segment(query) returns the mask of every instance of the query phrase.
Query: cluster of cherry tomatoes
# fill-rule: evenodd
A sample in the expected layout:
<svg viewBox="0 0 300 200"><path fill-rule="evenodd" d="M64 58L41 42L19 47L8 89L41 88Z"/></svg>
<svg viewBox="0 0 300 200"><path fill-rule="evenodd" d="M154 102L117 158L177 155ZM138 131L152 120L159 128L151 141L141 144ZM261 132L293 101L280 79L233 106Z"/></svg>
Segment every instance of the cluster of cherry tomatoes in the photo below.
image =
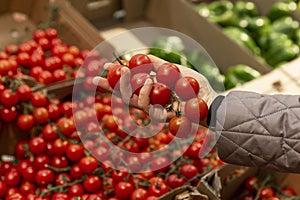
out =
<svg viewBox="0 0 300 200"><path fill-rule="evenodd" d="M24 75L28 75L32 77L41 84L48 84L68 79L69 78L74 78L77 70L82 64L89 52L88 50L81 51L77 46L64 43L58 36L57 30L53 28L49 28L45 30L38 29L34 32L31 40L29 40L18 45L10 44L6 46L4 51L0 52L0 76L4 77L5 76L11 79L15 77L21 77Z"/></svg>
<svg viewBox="0 0 300 200"><path fill-rule="evenodd" d="M295 191L294 189L290 187L286 187L280 188L276 186L275 188L274 185L274 181L272 181L270 176L268 176L264 179L259 178L255 176L251 176L246 179L244 183L245 192L241 195L240 199L243 200L250 200L257 199L262 200L266 199L271 200L283 200L292 199L297 196Z"/></svg>
<svg viewBox="0 0 300 200"><path fill-rule="evenodd" d="M181 102L185 102L183 109L180 105L175 111L177 115L169 121L169 129L172 134L178 137L187 138L192 129L192 123L198 124L208 116L208 107L205 101L197 96L200 90L200 86L198 82L195 78L188 76L182 76L180 70L176 65L167 62L154 68L153 64L148 56L144 54L135 54L130 60L128 64L124 64L131 70L132 77L131 78L131 86L134 94L139 95L141 88L145 83L147 79L151 79L154 81L150 95L150 104L163 106L172 111L172 105L174 101ZM111 87L115 89L119 89L119 82L121 75L121 71L122 65L116 65L108 71L107 78ZM153 77L149 74L153 71L155 72L155 77Z"/></svg>
<svg viewBox="0 0 300 200"><path fill-rule="evenodd" d="M0 170L0 198L13 199L76 199L97 199L120 200L156 199L174 188L187 184L196 185L200 175L222 164L213 151L209 157L200 159L198 155L202 145L205 129L199 129L195 140L179 160L162 169L158 167L168 160L167 156L152 158L146 155L128 158L126 161L130 167L139 167L143 162L146 167L143 173L133 174L120 168L116 169L110 167L111 158L109 154L110 149L101 137L94 137L94 133L99 133L99 128L103 129L106 138L116 145L131 152L150 152L165 147L174 137L169 131L167 127L163 128L158 134L151 138L144 138L126 135L115 121L122 120L122 124L130 125L132 120L141 125L150 118L139 109L130 108L130 116L126 116L124 112L117 116L112 114L111 103L112 99L110 94L99 93L95 96L88 96L80 101L68 101L62 102L54 98L46 98L46 104L40 108L46 113L49 106L55 108L45 116L40 119L31 129L35 129L35 136L28 140L19 141L15 147L16 162L2 162ZM99 120L99 124L91 122L92 114L90 102L92 98L95 98L94 112ZM82 143L81 136L85 133L89 133L89 138ZM74 121L82 124L82 129L76 129ZM100 162L95 158L101 158L106 161ZM160 170L152 171L152 167ZM174 152L179 151L174 148ZM72 112L74 108L76 112Z"/></svg>
<svg viewBox="0 0 300 200"><path fill-rule="evenodd" d="M42 91L34 91L27 85L15 83L14 76L18 76L31 67L23 64L15 71L8 70L3 76L10 80L0 83L1 103L0 115L2 121L12 125L16 122L20 130L31 135L30 139L19 141L15 146L15 161L0 161L0 197L9 200L25 199L36 200L76 199L133 200L151 200L156 199L173 189L186 184L197 185L200 176L213 168L223 164L219 159L213 149L206 158L199 158L199 153L203 145L204 137L207 130L203 128L195 129L196 135L191 145L184 145L179 148L174 148L167 154L156 157L151 157L151 152L165 148L174 138L174 134L170 131L168 126L163 126L153 137L148 137L148 131L140 131L134 135L128 135L124 129L131 131L137 126L146 126L149 122L149 116L138 108L129 108L129 114L122 109L123 103L120 98L113 98L111 94L106 92L92 84L93 77L97 75L106 61L99 58L98 53L90 53L82 70L77 72L84 74L84 79L81 83L84 89L77 99L71 101L67 99L58 99L53 95L47 95ZM112 161L123 157L111 154L111 148L99 134L101 134L114 145L127 151L139 154L121 160L127 164L114 169ZM39 45L44 44L42 35L48 35L46 31L36 31L34 38ZM18 58L21 53L18 49L16 53L8 53L10 58L14 54ZM179 159L173 162L170 157L183 154ZM44 62L43 71L49 71ZM156 100L162 105L160 97L156 96ZM140 171L139 175L129 171ZM169 104L169 98L164 104ZM125 165L130 170L124 170ZM5 130L0 132L5 135ZM81 56L82 60L87 56ZM6 61L11 62L9 57ZM97 90L96 94L91 91ZM93 120L96 115L96 121Z"/></svg>

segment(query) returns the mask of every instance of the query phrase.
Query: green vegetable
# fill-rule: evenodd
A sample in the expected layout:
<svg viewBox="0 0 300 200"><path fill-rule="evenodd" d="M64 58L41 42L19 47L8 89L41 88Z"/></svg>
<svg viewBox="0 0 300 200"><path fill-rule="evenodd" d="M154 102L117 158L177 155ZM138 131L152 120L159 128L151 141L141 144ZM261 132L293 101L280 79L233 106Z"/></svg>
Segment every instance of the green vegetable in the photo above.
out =
<svg viewBox="0 0 300 200"><path fill-rule="evenodd" d="M293 18L289 16L285 17L283 17L278 19L274 21L272 25L272 29L273 31L283 33L289 36L289 38L294 39L296 35L296 32L299 28L299 23L295 20L291 19Z"/></svg>
<svg viewBox="0 0 300 200"><path fill-rule="evenodd" d="M268 14L267 15L270 20L273 21L282 17L289 16L291 12L296 10L297 8L297 4L294 2L276 2L272 7Z"/></svg>
<svg viewBox="0 0 300 200"><path fill-rule="evenodd" d="M235 26L238 24L239 20L236 14L233 10L233 3L227 0L221 0L219 1L215 1L209 4L207 7L209 10L208 20L209 20L214 23L218 24L222 26Z"/></svg>
<svg viewBox="0 0 300 200"><path fill-rule="evenodd" d="M249 34L239 28L235 27L227 27L225 28L224 29L224 33L229 37L234 40L241 45L249 49L254 54L259 56L261 53L260 49L259 48L254 41L250 36Z"/></svg>
<svg viewBox="0 0 300 200"><path fill-rule="evenodd" d="M229 68L225 74L225 80L224 82L226 91L227 90L233 88L244 83L252 80L262 75L261 74L261 73L250 67L246 65L240 64L239 65L233 66Z"/></svg>
<svg viewBox="0 0 300 200"><path fill-rule="evenodd" d="M151 54L161 58L167 61L174 63L181 64L182 57L184 56L184 44L182 40L179 37L175 36L170 36L168 37L163 37L159 38L155 41L154 41L153 45L149 50L149 54Z"/></svg>
<svg viewBox="0 0 300 200"><path fill-rule="evenodd" d="M262 53L264 57L268 64L274 67L276 67L280 65L285 62L289 61L299 56L299 47L286 35L282 33L276 32L270 32L262 37L259 41L262 48Z"/></svg>
<svg viewBox="0 0 300 200"><path fill-rule="evenodd" d="M270 29L271 26L269 25L271 24L269 19L266 17L262 16L258 16L256 17L248 17L241 20L239 24L240 27L246 29L253 39L254 38L259 38L266 30Z"/></svg>
<svg viewBox="0 0 300 200"><path fill-rule="evenodd" d="M239 1L235 2L233 10L239 17L253 17L258 16L258 10L256 6L253 2L247 1L249 2L242 1Z"/></svg>

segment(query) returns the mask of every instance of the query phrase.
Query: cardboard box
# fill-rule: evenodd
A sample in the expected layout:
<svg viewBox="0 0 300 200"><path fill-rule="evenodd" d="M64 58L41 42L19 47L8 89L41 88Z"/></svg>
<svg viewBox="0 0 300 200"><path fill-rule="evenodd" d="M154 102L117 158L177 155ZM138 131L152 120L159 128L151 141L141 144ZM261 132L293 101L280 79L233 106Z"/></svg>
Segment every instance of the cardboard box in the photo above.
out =
<svg viewBox="0 0 300 200"><path fill-rule="evenodd" d="M231 165L225 165L209 173L202 177L199 185L198 190L202 193L206 193L210 200L228 200L237 199L243 190L243 185L247 177L254 176L261 178L268 176L266 175L270 175L274 178L275 184L280 188L286 186L292 187L296 192L297 195L300 195L299 180L300 174L292 174L282 173L266 170L255 168L251 168L239 166ZM226 184L223 180L227 179ZM228 180L229 177L232 177L232 179Z"/></svg>
<svg viewBox="0 0 300 200"><path fill-rule="evenodd" d="M0 33L1 37L0 42L0 47L2 48L9 43L16 44L29 39L32 33L39 25L48 21L49 17L53 17L55 21L54 26L58 29L60 37L69 44L78 46L83 49L92 49L103 40L96 29L72 7L69 3L64 0L56 1L52 3L48 0L27 0L25 4L22 0L12 0L10 1L6 0L0 2L0 20L1 28Z"/></svg>
<svg viewBox="0 0 300 200"><path fill-rule="evenodd" d="M266 73L272 70L268 65L259 61L249 52L245 49L241 49L239 45L224 35L221 29L216 25L209 22L197 13L192 4L186 0L166 0L162 1L158 0L122 0L123 10L126 14L123 22L115 23L105 28L102 25L96 26L99 30L102 36L107 39L111 38L119 33L130 29L144 27L162 27L174 30L184 34L190 37L202 45L219 68L221 71L225 72L229 66L237 64L248 64L262 73ZM137 41L142 41L137 38L136 38ZM133 33L133 37L137 37Z"/></svg>
<svg viewBox="0 0 300 200"><path fill-rule="evenodd" d="M196 188L189 186L183 186L174 189L162 196L157 199L160 200L208 200L208 197L205 195L200 193Z"/></svg>
<svg viewBox="0 0 300 200"><path fill-rule="evenodd" d="M37 28L39 24L47 22L49 16L52 14L55 20L55 26L59 33L59 37L63 39L67 43L71 45L76 45L82 49L92 49L103 40L96 29L85 19L67 2L63 0L56 1L55 3L49 4L49 0L26 0L26 2L19 0L2 0L0 3L0 27L1 25L0 34L1 35L0 42L0 49L4 49L7 44L17 44L26 41L32 37L32 32ZM13 155L15 145L17 141L28 138L29 135L19 130L16 124L4 124L0 123L0 155L7 154Z"/></svg>
<svg viewBox="0 0 300 200"><path fill-rule="evenodd" d="M283 65L279 68L275 69L271 72L267 74L256 79L246 83L231 90L227 91L228 92L229 92L233 90L237 90L250 91L265 94L280 94L295 95L299 95L300 93L300 58L298 58L288 63Z"/></svg>

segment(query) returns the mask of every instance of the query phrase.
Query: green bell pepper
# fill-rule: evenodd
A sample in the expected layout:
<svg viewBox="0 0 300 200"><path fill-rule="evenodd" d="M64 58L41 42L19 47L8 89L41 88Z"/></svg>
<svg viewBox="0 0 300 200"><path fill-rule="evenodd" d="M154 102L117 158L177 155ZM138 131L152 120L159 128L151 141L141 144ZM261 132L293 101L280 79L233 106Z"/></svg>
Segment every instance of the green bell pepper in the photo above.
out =
<svg viewBox="0 0 300 200"><path fill-rule="evenodd" d="M293 59L299 56L299 47L286 35L282 33L276 32L271 32L265 35L259 40L262 47L262 54L268 64L274 67L280 66L280 65Z"/></svg>
<svg viewBox="0 0 300 200"><path fill-rule="evenodd" d="M226 90L230 89L252 80L262 75L261 74L261 73L252 68L248 66L243 64L238 64L240 65L237 65L230 67L229 68L225 74L225 82L224 80L225 88Z"/></svg>
<svg viewBox="0 0 300 200"><path fill-rule="evenodd" d="M152 47L150 48L149 49L149 54L151 54L161 58L167 61L174 63L181 64L182 57L184 57L184 44L182 40L179 37L175 36L171 36L167 37L163 37L159 38L155 41L154 42Z"/></svg>
<svg viewBox="0 0 300 200"><path fill-rule="evenodd" d="M272 7L268 13L267 15L268 17L271 21L275 21L275 20L285 16L289 16L291 12L296 10L297 8L297 4L294 2L276 2Z"/></svg>
<svg viewBox="0 0 300 200"><path fill-rule="evenodd" d="M218 24L222 26L235 26L238 24L239 20L236 14L233 9L233 3L227 0L221 0L219 1L215 1L211 3L207 6L209 10L210 11L208 17L207 15L208 20L214 23Z"/></svg>
<svg viewBox="0 0 300 200"><path fill-rule="evenodd" d="M239 24L239 27L246 29L251 37L256 39L260 37L266 30L270 29L271 22L270 21L267 17L263 16L258 16L256 17L247 17L241 20Z"/></svg>
<svg viewBox="0 0 300 200"><path fill-rule="evenodd" d="M258 47L254 41L250 36L249 34L239 28L235 27L227 27L223 29L224 33L232 39L242 46L246 47L247 48L253 53L256 55L260 56L261 52L259 47Z"/></svg>
<svg viewBox="0 0 300 200"><path fill-rule="evenodd" d="M295 39L296 35L296 32L299 28L299 22L295 20L292 19L292 17L288 16L284 17L283 17L276 20L272 23L272 30L276 32L278 32L286 34L291 39Z"/></svg>
<svg viewBox="0 0 300 200"><path fill-rule="evenodd" d="M258 16L258 10L256 6L253 2L247 1L249 2L242 1L238 1L234 3L234 7L233 10L239 17L253 17Z"/></svg>

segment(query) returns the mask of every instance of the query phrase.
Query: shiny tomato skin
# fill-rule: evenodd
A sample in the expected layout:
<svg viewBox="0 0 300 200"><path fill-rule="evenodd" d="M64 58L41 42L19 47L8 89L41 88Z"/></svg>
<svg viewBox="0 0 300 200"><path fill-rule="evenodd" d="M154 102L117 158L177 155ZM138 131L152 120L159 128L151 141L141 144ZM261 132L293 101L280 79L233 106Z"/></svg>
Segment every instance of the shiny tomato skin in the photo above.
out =
<svg viewBox="0 0 300 200"><path fill-rule="evenodd" d="M177 81L175 84L175 92L182 100L186 100L197 97L198 94L200 90L200 86L197 80L192 77L186 76L177 80Z"/></svg>
<svg viewBox="0 0 300 200"><path fill-rule="evenodd" d="M18 95L14 92L13 93L12 89L5 89L2 93L1 97L1 101L2 105L8 108L12 107L13 106L17 105L17 104L19 100L19 99Z"/></svg>
<svg viewBox="0 0 300 200"><path fill-rule="evenodd" d="M175 136L181 138L185 138L189 135L191 131L192 125L190 121L187 117L183 116L173 117L169 122L169 131Z"/></svg>
<svg viewBox="0 0 300 200"><path fill-rule="evenodd" d="M42 170L38 170L35 176L35 180L38 185L41 186L45 186L49 184L54 182L55 178L55 175L53 171L49 169L40 169Z"/></svg>
<svg viewBox="0 0 300 200"><path fill-rule="evenodd" d="M190 179L194 177L198 174L198 170L194 165L190 164L184 164L180 169L181 174L188 179Z"/></svg>
<svg viewBox="0 0 300 200"><path fill-rule="evenodd" d="M46 108L42 107L38 107L40 108L36 108L33 113L34 118L35 122L39 123L40 124L44 124L48 121L49 117L49 114Z"/></svg>
<svg viewBox="0 0 300 200"><path fill-rule="evenodd" d="M30 100L32 94L32 90L31 89L28 85L23 84L19 86L18 86L16 90L16 92L20 101L26 101Z"/></svg>
<svg viewBox="0 0 300 200"><path fill-rule="evenodd" d="M16 120L18 114L17 110L15 106L8 108L3 107L1 108L0 109L0 116L1 120L2 120L7 123L11 123L11 122L15 121L15 118Z"/></svg>
<svg viewBox="0 0 300 200"><path fill-rule="evenodd" d="M88 179L85 179L83 183L84 189L88 192L92 193L96 192L100 189L102 185L101 181L99 177L95 175L91 175L86 178Z"/></svg>
<svg viewBox="0 0 300 200"><path fill-rule="evenodd" d="M271 188L267 186L266 186L262 188L260 192L259 197L261 199L266 199L271 198L275 196L275 191Z"/></svg>
<svg viewBox="0 0 300 200"><path fill-rule="evenodd" d="M185 179L182 177L178 177L178 175L176 174L172 174L168 176L166 180L166 184L173 189L184 185L185 183Z"/></svg>
<svg viewBox="0 0 300 200"><path fill-rule="evenodd" d="M152 183L148 189L148 195L151 196L159 197L168 192L169 192L168 186L163 182L154 182L156 183Z"/></svg>
<svg viewBox="0 0 300 200"><path fill-rule="evenodd" d="M146 73L137 73L133 75L131 79L131 86L134 94L139 95L140 91L142 87L143 86L144 86L146 80L148 79L152 79L150 75Z"/></svg>
<svg viewBox="0 0 300 200"><path fill-rule="evenodd" d="M157 82L163 83L164 84L168 86L168 87L173 89L177 80L179 79L181 75L180 72L179 68L175 65L171 63L165 63L161 65L160 65L156 71L156 78Z"/></svg>
<svg viewBox="0 0 300 200"><path fill-rule="evenodd" d="M134 191L134 187L130 182L126 182L122 181L118 183L115 186L115 191L116 197L117 197L121 200L129 200L133 191Z"/></svg>
<svg viewBox="0 0 300 200"><path fill-rule="evenodd" d="M97 160L93 157L89 156L87 157L83 157L79 162L79 166L82 172L86 174L93 174L94 170L96 170L98 166Z"/></svg>
<svg viewBox="0 0 300 200"><path fill-rule="evenodd" d="M112 88L119 89L120 85L119 82L121 75L121 70L123 66L119 65L114 66L112 69L111 69L108 71L107 78L109 84Z"/></svg>
<svg viewBox="0 0 300 200"><path fill-rule="evenodd" d="M46 95L41 92L34 92L33 94L32 92L31 101L32 105L36 107L44 107L48 104L48 100L46 96Z"/></svg>
<svg viewBox="0 0 300 200"><path fill-rule="evenodd" d="M42 137L37 136L30 139L29 144L29 149L32 154L37 155L42 154L46 152L46 149L47 145L45 141Z"/></svg>
<svg viewBox="0 0 300 200"><path fill-rule="evenodd" d="M26 131L30 130L34 125L35 121L34 123L34 117L30 114L22 114L18 116L17 123L18 126L21 130Z"/></svg>
<svg viewBox="0 0 300 200"><path fill-rule="evenodd" d="M163 106L164 106L170 102L171 98L171 90L165 85L161 83L154 83L152 87L152 89L150 95L150 104L154 105L157 104Z"/></svg>
<svg viewBox="0 0 300 200"><path fill-rule="evenodd" d="M198 123L202 120L203 120L207 117L208 113L208 107L206 103L203 99L199 98L193 98L189 100L188 100L185 105L184 110L185 116L193 122Z"/></svg>
<svg viewBox="0 0 300 200"><path fill-rule="evenodd" d="M148 195L147 194L147 190L146 190L142 188L138 188L136 189L132 192L130 200L144 200L146 199Z"/></svg>
<svg viewBox="0 0 300 200"><path fill-rule="evenodd" d="M138 73L145 73L149 74L152 70L153 68L153 64L148 56L144 54L136 54L130 59L129 63L129 67L131 70L131 71L133 74Z"/></svg>

